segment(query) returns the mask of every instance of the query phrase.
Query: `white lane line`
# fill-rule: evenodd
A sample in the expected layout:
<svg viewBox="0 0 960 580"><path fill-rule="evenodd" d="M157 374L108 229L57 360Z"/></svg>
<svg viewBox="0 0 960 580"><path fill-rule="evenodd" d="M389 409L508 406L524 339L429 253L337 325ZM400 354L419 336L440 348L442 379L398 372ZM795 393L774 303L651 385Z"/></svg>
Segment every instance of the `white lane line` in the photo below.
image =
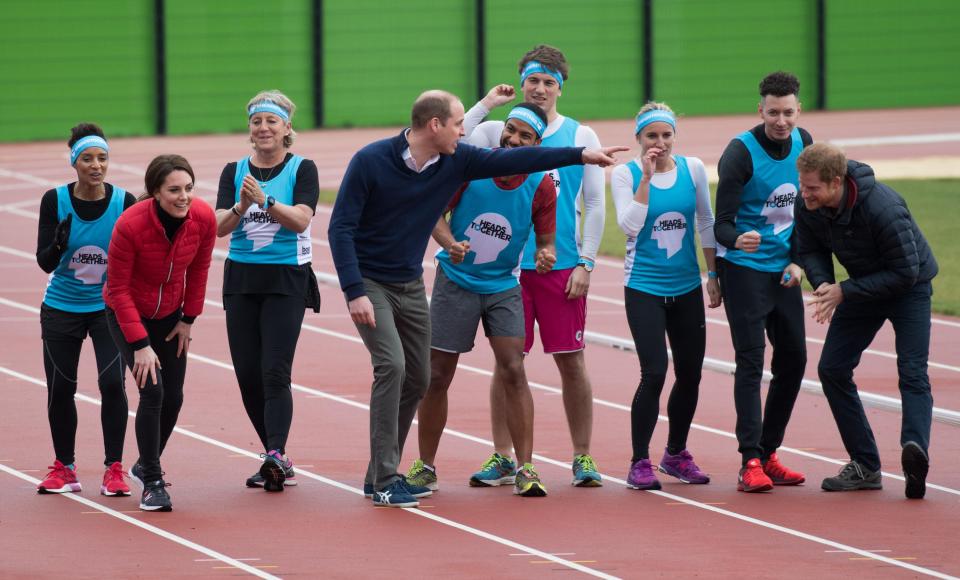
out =
<svg viewBox="0 0 960 580"><path fill-rule="evenodd" d="M548 560L554 563L591 576L608 580L618 580L617 577L553 555L549 553L426 511L413 508L400 508L410 513L522 552ZM259 462L261 458L259 454L177 426L174 431L192 439L253 459ZM363 490L337 481L298 467L296 474L363 497ZM46 388L46 383L37 378L0 365L0 372L24 381ZM233 372L232 365L191 353L189 357ZM77 392L75 399L100 406L102 402L98 399ZM329 398L368 410L370 407L333 397ZM201 552L216 559L221 554L208 550ZM245 570L249 569L256 570L238 561L230 559ZM87 501L94 507L103 507L93 502ZM73 498L80 498L72 494L61 494ZM132 410L127 413L132 417L137 416ZM36 485L40 480L29 479ZM275 578L264 574L263 578ZM173 534L168 534L174 538L179 538Z"/></svg>
<svg viewBox="0 0 960 580"><path fill-rule="evenodd" d="M937 578L956 580L956 577L873 553L869 551L773 523L663 491L648 492L681 503L798 538L862 556L866 558ZM596 577L612 579L616 577L542 551L422 510L412 508L403 510L512 548ZM259 455L249 451L176 426L175 431L192 438L259 461ZM362 490L299 468L297 472L325 484L362 496ZM488 447L493 445L492 441L446 428L444 432ZM44 382L0 365L0 371L35 384L45 386ZM534 454L536 461L557 466L565 471L569 468L568 463L540 455ZM233 370L231 365L201 355L189 354L191 358L223 368ZM331 400L369 411L369 406L333 396L327 396ZM77 399L99 405L100 400L77 393ZM294 384L296 390L318 394L326 394L321 391ZM603 473L605 480L626 486L626 481ZM131 410L130 415L136 416Z"/></svg>
<svg viewBox="0 0 960 580"><path fill-rule="evenodd" d="M881 146L903 144L928 144L960 141L960 133L937 133L933 134L923 134L901 135L838 139L829 140L829 142L839 146Z"/></svg>
<svg viewBox="0 0 960 580"><path fill-rule="evenodd" d="M31 174L8 170L0 167L0 178L5 178L16 179L25 182L46 187L49 188L56 187L60 184Z"/></svg>
<svg viewBox="0 0 960 580"><path fill-rule="evenodd" d="M150 533L210 557L214 561L218 561L257 577L270 580L279 580L277 577L202 545L189 540L183 537L120 512L102 505L77 494L67 493L59 496L76 502L144 530ZM8 474L35 485L39 484L40 480L30 476L23 472L0 463L0 470ZM0 367L5 373L10 370ZM24 378L17 373L17 378ZM82 395L77 395L78 399Z"/></svg>

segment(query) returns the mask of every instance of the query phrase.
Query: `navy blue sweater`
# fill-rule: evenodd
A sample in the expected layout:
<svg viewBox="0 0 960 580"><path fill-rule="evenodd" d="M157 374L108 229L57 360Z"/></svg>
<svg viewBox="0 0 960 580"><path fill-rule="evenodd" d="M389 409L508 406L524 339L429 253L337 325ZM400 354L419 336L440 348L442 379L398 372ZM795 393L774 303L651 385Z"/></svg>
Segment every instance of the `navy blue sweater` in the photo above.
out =
<svg viewBox="0 0 960 580"><path fill-rule="evenodd" d="M431 233L444 208L459 186L465 181L541 171L582 163L582 148L525 147L512 149L483 149L460 143L453 155L440 155L440 159L420 174L407 167L401 157L408 145L405 132L397 136L369 144L354 155L341 184L329 224L328 237L341 287L348 301L366 294L362 281L363 277L386 283L401 283L416 280L422 276L422 262Z"/></svg>

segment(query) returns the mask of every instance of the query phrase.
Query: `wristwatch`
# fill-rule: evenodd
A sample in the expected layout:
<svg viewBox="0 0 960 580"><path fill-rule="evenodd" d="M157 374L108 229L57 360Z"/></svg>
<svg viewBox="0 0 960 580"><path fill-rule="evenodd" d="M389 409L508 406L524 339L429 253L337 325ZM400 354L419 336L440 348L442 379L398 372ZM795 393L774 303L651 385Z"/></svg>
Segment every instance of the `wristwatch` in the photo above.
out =
<svg viewBox="0 0 960 580"><path fill-rule="evenodd" d="M594 261L584 257L580 257L577 262L577 266L584 267L585 271L589 273L593 271L595 265Z"/></svg>
<svg viewBox="0 0 960 580"><path fill-rule="evenodd" d="M270 208L271 207L276 204L276 199L272 196L267 196L265 202L261 207L261 208L265 210Z"/></svg>

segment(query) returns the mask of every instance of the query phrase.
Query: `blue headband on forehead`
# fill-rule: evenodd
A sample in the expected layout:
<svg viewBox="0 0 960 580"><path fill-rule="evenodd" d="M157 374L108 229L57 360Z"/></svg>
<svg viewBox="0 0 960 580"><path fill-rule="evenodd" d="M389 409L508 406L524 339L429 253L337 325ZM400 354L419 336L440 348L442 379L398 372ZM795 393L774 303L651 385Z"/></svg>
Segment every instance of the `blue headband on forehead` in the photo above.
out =
<svg viewBox="0 0 960 580"><path fill-rule="evenodd" d="M272 101L267 100L253 105L248 108L248 118L257 113L270 113L278 116L288 123L290 119L288 114L284 109Z"/></svg>
<svg viewBox="0 0 960 580"><path fill-rule="evenodd" d="M79 140L71 147L70 162L71 166L74 165L81 153L85 150L92 147L98 147L102 149L106 152L109 152L109 148L106 141L102 138L96 135L90 135Z"/></svg>
<svg viewBox="0 0 960 580"><path fill-rule="evenodd" d="M546 125L540 117L534 112L528 108L519 106L513 108L507 116L507 120L512 119L516 119L522 121L530 126L536 133L538 138L541 138L546 127Z"/></svg>
<svg viewBox="0 0 960 580"><path fill-rule="evenodd" d="M521 75L521 86L531 74L539 73L546 74L554 78L562 90L563 84L563 76L558 72L548 68L538 61L529 61L522 70Z"/></svg>
<svg viewBox="0 0 960 580"><path fill-rule="evenodd" d="M676 127L676 118L674 114L665 110L653 109L639 115L636 121L635 135L639 134L644 127L654 122L663 122L669 124L675 131Z"/></svg>

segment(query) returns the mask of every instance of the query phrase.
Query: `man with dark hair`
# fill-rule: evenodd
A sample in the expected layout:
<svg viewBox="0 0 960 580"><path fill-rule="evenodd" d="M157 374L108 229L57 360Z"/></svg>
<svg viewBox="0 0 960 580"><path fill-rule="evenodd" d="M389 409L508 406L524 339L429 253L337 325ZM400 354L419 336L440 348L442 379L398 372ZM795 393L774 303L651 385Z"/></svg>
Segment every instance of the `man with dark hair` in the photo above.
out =
<svg viewBox="0 0 960 580"><path fill-rule="evenodd" d="M431 381L418 412L419 456L406 476L410 483L438 490L435 459L447 416L447 391L453 379L460 354L472 350L478 326L481 322L495 358L494 379L505 392L507 425L521 468L516 475L482 483L486 485L514 484L514 494L536 498L547 494L546 489L532 463L534 406L523 364L524 316L517 266L528 237L532 233L537 241L536 272L543 274L551 270L555 261L554 240L556 225L556 190L552 179L545 172L477 180L463 185L447 206L451 220L439 219L432 235L442 249L437 255L438 267L430 309L432 322ZM520 103L507 115L499 146L506 148L539 145L547 123L546 113L534 104Z"/></svg>
<svg viewBox="0 0 960 580"><path fill-rule="evenodd" d="M557 263L550 273L541 276L535 273L533 237L528 240L521 265L522 271L520 280L524 303L526 333L525 354L533 348L535 323L538 328L544 353L552 355L560 373L564 406L573 446L572 483L580 488L601 486L601 475L590 453L593 399L584 356L585 340L586 298L603 231L605 212L605 174L597 167L564 167L551 171L557 191ZM600 146L599 140L592 129L558 113L557 103L570 70L562 51L548 45L537 45L519 60L520 87L524 100L540 106L547 114L549 122L543 136L543 147ZM491 383L491 413L494 453L471 479L471 483L511 476L516 466L510 458L510 441L506 424L503 392L495 382ZM512 101L514 90L510 87L499 95L493 91L467 114L468 143L480 146L495 147L504 123L497 121L481 122L474 131L469 130L490 112L490 108Z"/></svg>
<svg viewBox="0 0 960 580"><path fill-rule="evenodd" d="M850 461L833 477L823 479L822 490L831 491L882 489L879 452L853 379L854 368L884 322L890 320L896 337L897 365L902 403L901 460L906 482L906 498L924 498L933 403L927 369L930 338L932 280L938 272L938 265L929 246L902 197L890 187L876 181L872 167L846 158L841 150L829 144L816 144L805 150L797 160L803 203L795 208L800 260L815 291L812 301L815 321L830 324L817 370ZM836 283L832 254L846 270L850 279Z"/></svg>
<svg viewBox="0 0 960 580"><path fill-rule="evenodd" d="M457 143L463 135L464 107L458 98L445 91L427 91L418 97L413 109L426 110L431 100L441 98L449 101L450 117L433 116L421 126L403 130L398 136L369 144L354 155L346 171L333 210L328 232L333 258L352 320L371 355L374 373L370 409L371 459L365 479L365 493L373 498L373 504L394 507L417 507L416 495L429 495L430 490L410 486L397 472L402 447L418 405L429 382L430 321L422 277L422 261L431 232L450 198L464 181L544 170L554 167L585 163L609 165L616 161L610 154L628 149L614 146L603 150L530 148L487 150Z"/></svg>
<svg viewBox="0 0 960 580"><path fill-rule="evenodd" d="M718 264L718 275L736 357L734 396L737 415L736 432L743 464L738 477L738 490L746 492L770 491L774 485L798 485L804 481L804 475L784 467L777 455L802 382L806 359L801 278L793 241L793 209L799 187L795 162L802 149L813 141L808 132L796 126L800 111L799 83L794 75L780 71L767 75L759 84L760 99L758 110L762 123L732 139L719 161L715 230ZM761 382L764 362L765 332L774 350L771 367L773 375L764 407L761 411Z"/></svg>

